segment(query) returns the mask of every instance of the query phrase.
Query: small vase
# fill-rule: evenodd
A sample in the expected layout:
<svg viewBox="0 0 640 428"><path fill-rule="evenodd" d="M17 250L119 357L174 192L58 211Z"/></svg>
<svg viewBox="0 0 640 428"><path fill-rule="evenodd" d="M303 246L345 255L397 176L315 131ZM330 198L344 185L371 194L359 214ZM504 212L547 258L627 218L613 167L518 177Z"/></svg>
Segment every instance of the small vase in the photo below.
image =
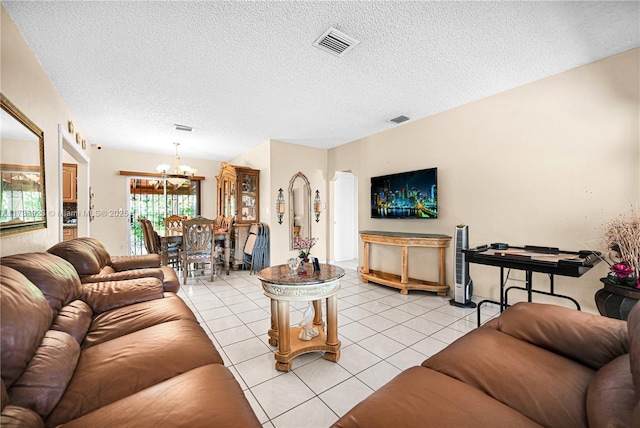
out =
<svg viewBox="0 0 640 428"><path fill-rule="evenodd" d="M305 264L309 262L309 259L305 257L306 258L300 258L300 268L299 270L301 274L306 274L306 268Z"/></svg>

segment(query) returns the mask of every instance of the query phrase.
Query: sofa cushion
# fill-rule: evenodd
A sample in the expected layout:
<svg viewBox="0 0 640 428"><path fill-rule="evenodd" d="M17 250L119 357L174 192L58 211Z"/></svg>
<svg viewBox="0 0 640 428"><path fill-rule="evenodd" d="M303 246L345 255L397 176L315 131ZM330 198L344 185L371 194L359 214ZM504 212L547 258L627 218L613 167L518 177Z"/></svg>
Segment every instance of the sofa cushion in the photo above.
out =
<svg viewBox="0 0 640 428"><path fill-rule="evenodd" d="M504 311L501 316L490 321L484 326L496 329L516 338L565 356L597 370L603 365L628 352L628 337L627 326L624 321L598 316L568 308L545 304L531 303L518 303Z"/></svg>
<svg viewBox="0 0 640 428"><path fill-rule="evenodd" d="M61 242L53 246L47 250L49 253L54 254L66 260L72 264L80 276L96 274L105 266L110 264L110 256L103 244L95 238L83 237Z"/></svg>
<svg viewBox="0 0 640 428"><path fill-rule="evenodd" d="M334 428L369 428L445 426L454 427L494 428L499 427L541 427L537 423L472 387L452 378L424 367L412 367L401 373L352 409L333 425Z"/></svg>
<svg viewBox="0 0 640 428"><path fill-rule="evenodd" d="M587 388L595 371L579 363L491 328L480 327L452 343L447 348L426 360L422 365L459 380L485 393L542 425L552 427L578 427L587 425L585 402L586 403Z"/></svg>
<svg viewBox="0 0 640 428"><path fill-rule="evenodd" d="M58 331L49 330L43 339L35 354L24 371L8 391L10 404L28 408L34 411L44 418L48 415L61 398L76 367L80 353L80 346L69 334Z"/></svg>
<svg viewBox="0 0 640 428"><path fill-rule="evenodd" d="M80 300L75 300L62 308L54 319L50 329L64 332L68 334L76 340L80 344L84 339L92 322L93 312L87 303Z"/></svg>
<svg viewBox="0 0 640 428"><path fill-rule="evenodd" d="M27 366L50 326L53 318L53 311L41 291L19 272L5 265L0 265L0 282L2 289L0 293L0 322L1 326L0 343L0 356L1 376L5 386L9 388Z"/></svg>
<svg viewBox="0 0 640 428"><path fill-rule="evenodd" d="M181 426L193 428L226 427L258 428L262 426L257 419L238 383L229 369L219 364L210 364L191 370L96 410L66 424L64 428L79 428L83 427L102 428L139 428L143 420L145 426L156 427L176 427Z"/></svg>
<svg viewBox="0 0 640 428"><path fill-rule="evenodd" d="M98 314L119 307L149 300L163 298L163 292L162 282L156 278L141 278L136 280L116 281L83 284L82 287L81 299L89 305L95 314Z"/></svg>
<svg viewBox="0 0 640 428"><path fill-rule="evenodd" d="M186 320L179 320L156 325L100 344L83 350L75 372L64 395L56 407L45 421L47 426L57 426L161 382L197 367L209 364L222 364L222 359L204 331L197 323Z"/></svg>
<svg viewBox="0 0 640 428"><path fill-rule="evenodd" d="M196 322L194 314L179 297L172 293L164 293L164 298L129 305L104 312L98 315L92 320L87 336L82 344L84 349L148 327L166 322L178 320L188 320Z"/></svg>
<svg viewBox="0 0 640 428"><path fill-rule="evenodd" d="M27 253L3 257L1 261L2 264L13 268L19 271L41 290L47 300L55 313L62 307L79 296L80 292L80 280L77 273L71 264L57 256L47 253Z"/></svg>
<svg viewBox="0 0 640 428"><path fill-rule="evenodd" d="M588 388L587 401L587 414L590 428L631 427L632 413L637 401L632 379L629 375L631 371L629 355L625 354L602 367L595 375Z"/></svg>

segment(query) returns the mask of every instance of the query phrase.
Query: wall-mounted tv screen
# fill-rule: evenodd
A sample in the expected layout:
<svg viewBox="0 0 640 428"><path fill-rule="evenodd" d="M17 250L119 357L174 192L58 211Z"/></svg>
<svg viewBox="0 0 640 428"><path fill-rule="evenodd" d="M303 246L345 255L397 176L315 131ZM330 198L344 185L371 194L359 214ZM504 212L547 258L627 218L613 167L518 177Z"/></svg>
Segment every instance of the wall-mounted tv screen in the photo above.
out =
<svg viewBox="0 0 640 428"><path fill-rule="evenodd" d="M371 218L416 219L426 219L437 218L438 214L437 179L437 168L432 168L375 177L371 177Z"/></svg>

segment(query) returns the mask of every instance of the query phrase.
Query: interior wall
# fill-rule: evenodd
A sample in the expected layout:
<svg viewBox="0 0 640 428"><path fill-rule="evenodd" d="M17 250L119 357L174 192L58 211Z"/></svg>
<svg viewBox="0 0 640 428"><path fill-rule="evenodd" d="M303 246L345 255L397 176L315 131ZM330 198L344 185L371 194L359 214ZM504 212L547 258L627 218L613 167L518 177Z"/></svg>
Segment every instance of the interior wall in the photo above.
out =
<svg viewBox="0 0 640 428"><path fill-rule="evenodd" d="M289 222L288 215L284 216L282 225L278 223L275 208L275 203L279 187L284 190L288 210L288 197L287 192L290 179L299 171L306 175L310 183L312 191L312 201L315 194L315 190L319 190L324 203L327 199L327 181L326 177L327 157L327 150L297 145L274 140L271 140L228 162L234 165L249 166L260 170L260 220L270 226L270 257L272 265L285 264L286 260L297 255L297 251L289 250ZM318 243L313 247L311 255L319 258L321 262L327 260L328 242L329 242L327 229L328 217L325 203L319 222L312 221L312 234L319 239Z"/></svg>
<svg viewBox="0 0 640 428"><path fill-rule="evenodd" d="M102 149L92 148L91 179L91 184L94 195L94 210L98 210L106 215L96 216L91 223L91 236L100 240L112 255L126 254L127 250L126 246L128 229L128 222L127 215L121 214L127 211L128 180L126 176L120 176L118 171L156 172L156 166L163 163L168 164L173 164L173 155L154 154L121 150L104 147ZM204 176L205 180L201 182L201 215L208 218L216 218L216 181L215 176L219 173L220 162L218 161L181 157L180 162L198 170L197 176Z"/></svg>
<svg viewBox="0 0 640 428"><path fill-rule="evenodd" d="M44 132L45 185L46 189L47 229L2 237L0 243L0 255L4 256L17 253L39 251L43 251L59 241L59 219L62 214L59 209L61 187L59 182L58 171L61 163L58 152L58 124L66 125L69 120L73 120L76 130L83 134L81 126L75 119L8 14L0 3L0 91L19 109Z"/></svg>
<svg viewBox="0 0 640 428"><path fill-rule="evenodd" d="M259 194L260 198L259 203L259 221L270 224L271 205L272 207L270 190L271 186L270 179L271 164L270 159L271 144L269 140L234 158L227 162L232 165L249 167L260 171L259 178ZM272 203L275 204L275 198Z"/></svg>
<svg viewBox="0 0 640 428"><path fill-rule="evenodd" d="M610 219L639 205L640 197L640 104L639 91L640 50L639 48L420 120L415 121L329 150L328 173L331 177L336 171L351 170L359 179L359 230L374 230L453 234L457 224L469 224L471 246L500 242L518 245L556 246L566 250L603 249L601 238L602 227ZM370 219L370 177L438 166L439 218L430 220ZM556 277L556 291L576 297L584 309L595 312L594 293L600 286L598 279L606 274L608 265L601 263L579 279ZM471 265L470 271L474 281L476 295L498 298L499 268ZM411 249L409 276L424 279L436 279L436 250ZM372 246L371 268L400 274L400 249L378 246ZM453 252L451 246L447 253L447 280L451 286L453 279ZM545 275L534 275L534 281L541 286L549 281ZM358 251L362 262L362 243Z"/></svg>

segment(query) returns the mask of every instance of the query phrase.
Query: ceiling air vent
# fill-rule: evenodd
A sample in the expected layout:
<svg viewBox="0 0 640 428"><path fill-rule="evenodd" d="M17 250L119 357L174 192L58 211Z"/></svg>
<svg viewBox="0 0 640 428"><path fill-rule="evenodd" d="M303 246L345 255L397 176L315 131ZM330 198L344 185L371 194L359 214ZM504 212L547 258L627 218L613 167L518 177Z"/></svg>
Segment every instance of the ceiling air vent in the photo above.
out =
<svg viewBox="0 0 640 428"><path fill-rule="evenodd" d="M180 131L192 132L193 131L193 127L187 126L186 125L174 124L174 129Z"/></svg>
<svg viewBox="0 0 640 428"><path fill-rule="evenodd" d="M315 41L313 45L325 51L337 56L343 56L360 42L334 28L329 28L326 32Z"/></svg>
<svg viewBox="0 0 640 428"><path fill-rule="evenodd" d="M398 116L389 120L389 121L394 123L399 124L406 121L410 120L410 118L406 116L402 115L401 115L399 116Z"/></svg>

